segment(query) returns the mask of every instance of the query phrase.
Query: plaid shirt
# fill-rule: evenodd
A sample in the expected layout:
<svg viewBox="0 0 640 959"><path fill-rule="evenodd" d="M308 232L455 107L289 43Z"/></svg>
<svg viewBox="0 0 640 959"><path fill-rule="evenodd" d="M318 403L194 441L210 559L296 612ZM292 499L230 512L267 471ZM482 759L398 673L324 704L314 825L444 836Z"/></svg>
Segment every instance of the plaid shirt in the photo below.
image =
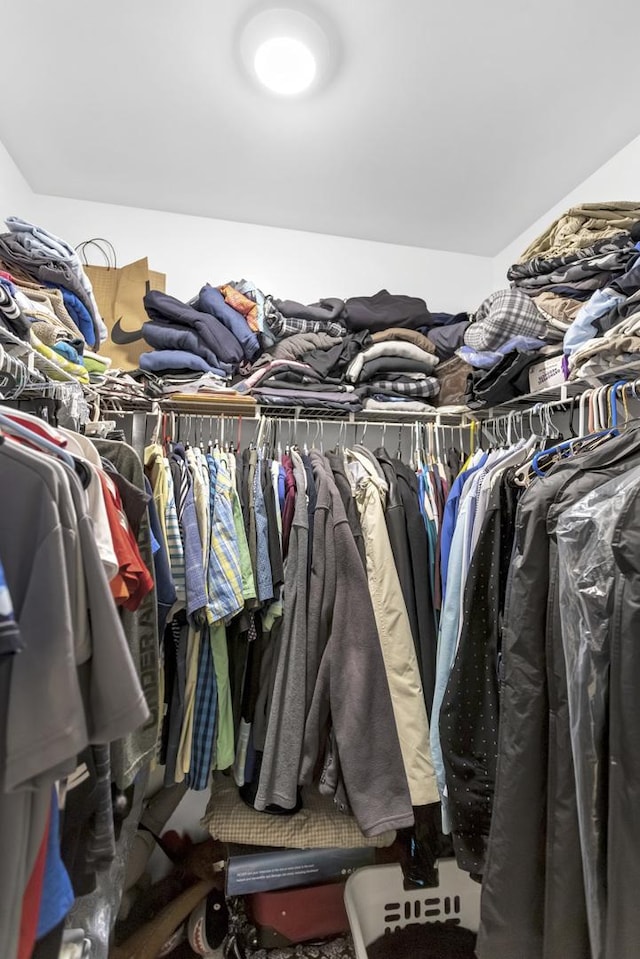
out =
<svg viewBox="0 0 640 959"><path fill-rule="evenodd" d="M216 738L216 724L218 693L208 626L202 630L200 641L197 682L192 735L192 747L190 768L186 778L187 785L194 790L202 790L207 788L209 776L212 767L214 743Z"/></svg>
<svg viewBox="0 0 640 959"><path fill-rule="evenodd" d="M231 476L223 458L216 459L210 453L207 457L210 473L210 496L211 532L208 573L209 607L214 622L224 621L233 616L243 608L244 602L242 572L237 538L233 515Z"/></svg>
<svg viewBox="0 0 640 959"><path fill-rule="evenodd" d="M478 351L493 351L503 343L516 336L523 336L544 339L546 327L546 321L530 297L516 289L495 292L484 300L464 335L464 344Z"/></svg>
<svg viewBox="0 0 640 959"><path fill-rule="evenodd" d="M276 340L300 333L319 333L323 332L333 337L345 337L346 329L342 324L335 321L311 320L295 317L285 317L277 309L268 296L265 300L265 314L266 322L270 331Z"/></svg>
<svg viewBox="0 0 640 959"><path fill-rule="evenodd" d="M240 501L236 488L232 487L231 493L232 497L233 517L239 552L243 595L245 602L256 598L257 594L251 559Z"/></svg>

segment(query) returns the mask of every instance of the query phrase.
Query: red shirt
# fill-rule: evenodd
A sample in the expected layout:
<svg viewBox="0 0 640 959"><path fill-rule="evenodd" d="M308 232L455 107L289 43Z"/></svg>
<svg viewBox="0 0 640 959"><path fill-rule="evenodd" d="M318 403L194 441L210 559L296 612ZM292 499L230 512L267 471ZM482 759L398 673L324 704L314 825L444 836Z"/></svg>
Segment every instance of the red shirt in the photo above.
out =
<svg viewBox="0 0 640 959"><path fill-rule="evenodd" d="M140 554L138 546L123 509L119 492L108 476L103 471L98 470L101 482L114 550L119 565L119 571L110 583L111 591L116 603L131 611L137 610L144 598L154 588L154 581Z"/></svg>

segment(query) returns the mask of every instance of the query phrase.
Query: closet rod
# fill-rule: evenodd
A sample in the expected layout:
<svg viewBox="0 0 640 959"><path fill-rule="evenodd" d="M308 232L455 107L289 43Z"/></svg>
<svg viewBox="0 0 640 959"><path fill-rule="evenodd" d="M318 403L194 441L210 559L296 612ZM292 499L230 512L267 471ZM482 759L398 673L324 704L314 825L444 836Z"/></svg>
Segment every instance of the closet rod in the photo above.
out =
<svg viewBox="0 0 640 959"><path fill-rule="evenodd" d="M332 426L365 424L385 428L414 428L416 424L438 428L475 429L513 426L514 422L522 423L525 416L541 415L546 416L557 410L568 410L571 405L575 407L596 391L610 392L615 386L616 400L629 390L636 399L640 399L640 379L625 381L619 380L607 387L601 384L569 394L565 385L561 389L559 397L543 402L537 401L526 405L495 407L484 410L434 411L427 413L397 413L393 419L383 418L376 414L363 411L346 415L319 415L321 410L314 410L312 415L304 415L299 408L271 410L266 414L263 407L248 415L236 412L172 409L157 404L154 410L118 410L101 409L101 417L107 420L129 418L138 425L138 432L146 433L146 423L149 417L156 419L160 416L172 417L182 419L188 417L198 421L208 422L212 420L253 424L257 429L263 420L291 424L320 424Z"/></svg>
<svg viewBox="0 0 640 959"><path fill-rule="evenodd" d="M159 414L169 417L208 421L213 420L238 421L258 426L262 422L281 422L293 424L320 424L333 426L348 425L365 425L392 428L404 427L412 429L416 425L432 425L437 427L470 428L477 418L468 412L455 413L433 414L426 420L423 414L404 414L402 418L392 419L382 419L375 417L358 418L359 414L352 414L348 417L310 417L291 415L248 416L241 413L205 412L182 410L172 410L161 408L159 412L135 410L101 410L104 419L131 417L143 417L156 419Z"/></svg>

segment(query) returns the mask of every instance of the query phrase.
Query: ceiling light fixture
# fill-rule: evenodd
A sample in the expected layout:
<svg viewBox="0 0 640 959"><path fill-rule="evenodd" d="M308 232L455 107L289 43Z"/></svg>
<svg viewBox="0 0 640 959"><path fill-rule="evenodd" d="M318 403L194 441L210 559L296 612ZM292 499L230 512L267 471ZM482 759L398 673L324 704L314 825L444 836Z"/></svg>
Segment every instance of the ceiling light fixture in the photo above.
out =
<svg viewBox="0 0 640 959"><path fill-rule="evenodd" d="M254 15L244 27L240 39L240 52L246 72L264 88L279 96L292 98L317 89L328 80L336 61L336 42L329 42L329 32L325 23L321 26L316 16L291 7L279 7L261 11Z"/></svg>
<svg viewBox="0 0 640 959"><path fill-rule="evenodd" d="M303 92L311 86L316 75L317 67L316 59L308 46L295 37L276 37L266 40L259 46L254 59L254 67L258 80L275 93L283 95L295 95Z"/></svg>

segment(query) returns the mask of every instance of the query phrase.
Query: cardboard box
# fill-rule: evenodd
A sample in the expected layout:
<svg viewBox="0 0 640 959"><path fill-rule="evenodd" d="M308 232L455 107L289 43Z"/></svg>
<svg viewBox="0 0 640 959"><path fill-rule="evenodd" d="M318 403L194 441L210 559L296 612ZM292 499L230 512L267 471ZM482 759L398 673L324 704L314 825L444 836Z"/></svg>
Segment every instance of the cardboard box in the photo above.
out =
<svg viewBox="0 0 640 959"><path fill-rule="evenodd" d="M566 382L562 366L563 355L558 355L539 362L532 365L529 370L529 391L532 393L540 392L541 390L560 387Z"/></svg>

